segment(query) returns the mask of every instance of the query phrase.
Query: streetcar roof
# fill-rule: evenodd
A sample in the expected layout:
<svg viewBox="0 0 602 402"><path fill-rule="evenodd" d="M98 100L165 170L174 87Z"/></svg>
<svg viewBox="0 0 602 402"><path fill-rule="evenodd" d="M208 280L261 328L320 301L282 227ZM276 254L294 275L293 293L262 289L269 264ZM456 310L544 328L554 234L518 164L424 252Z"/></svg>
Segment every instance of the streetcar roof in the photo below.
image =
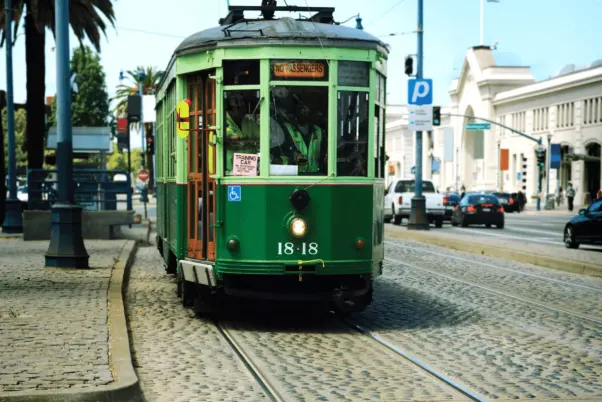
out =
<svg viewBox="0 0 602 402"><path fill-rule="evenodd" d="M219 26L195 33L184 40L178 47L174 53L179 54L208 48L238 46L269 46L286 42L292 45L304 45L373 48L388 53L387 45L376 37L362 30L345 26L315 22L304 20L298 20L288 17L283 17L275 20L244 20L224 26Z"/></svg>

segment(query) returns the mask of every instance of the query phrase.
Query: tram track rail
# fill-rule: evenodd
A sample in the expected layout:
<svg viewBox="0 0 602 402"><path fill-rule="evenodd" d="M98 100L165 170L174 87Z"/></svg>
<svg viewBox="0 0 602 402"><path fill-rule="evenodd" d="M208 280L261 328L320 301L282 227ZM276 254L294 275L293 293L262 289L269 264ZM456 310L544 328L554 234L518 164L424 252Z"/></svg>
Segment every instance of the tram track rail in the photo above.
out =
<svg viewBox="0 0 602 402"><path fill-rule="evenodd" d="M440 252L424 249L424 248L398 244L399 243L388 240L385 240L385 244L394 248L411 250L422 253L456 260L488 267L503 271L510 272L524 276L531 277L550 282L583 289L602 294L602 288L598 288L586 285L559 279L551 278L536 274L522 271L515 269L498 266L490 263L453 255L452 253Z"/></svg>
<svg viewBox="0 0 602 402"><path fill-rule="evenodd" d="M242 363L250 374L260 387L268 399L273 402L284 402L285 400L276 389L266 378L258 367L254 363L250 357L246 354L244 350L238 343L231 334L229 329L219 321L214 321L214 324L222 337L229 345Z"/></svg>
<svg viewBox="0 0 602 402"><path fill-rule="evenodd" d="M511 294L510 293L494 289L490 287L450 276L416 264L411 264L400 261L399 260L386 257L385 260L393 264L403 266L412 269L416 269L427 273L470 286L474 287L493 293L519 301L524 303L533 305L537 307L579 318L597 324L602 325L602 318L598 317L594 318L572 311L551 306L536 301Z"/></svg>
<svg viewBox="0 0 602 402"><path fill-rule="evenodd" d="M427 364L412 356L410 354L374 333L369 329L359 324L347 317L340 319L344 324L391 351L419 368L444 383L470 400L473 401L485 402L487 400L445 375L441 373Z"/></svg>

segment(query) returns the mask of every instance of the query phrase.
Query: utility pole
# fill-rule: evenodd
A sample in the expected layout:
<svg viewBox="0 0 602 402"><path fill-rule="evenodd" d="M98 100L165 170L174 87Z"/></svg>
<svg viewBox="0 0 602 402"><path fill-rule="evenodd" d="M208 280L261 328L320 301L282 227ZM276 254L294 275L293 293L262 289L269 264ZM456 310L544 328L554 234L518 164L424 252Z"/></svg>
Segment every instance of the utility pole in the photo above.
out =
<svg viewBox="0 0 602 402"><path fill-rule="evenodd" d="M408 224L408 229L419 230L429 230L429 223L426 212L426 202L425 198L422 194L422 163L423 135L423 131L416 131L416 147L415 180L416 184L415 189L415 194L411 201L411 205L410 218ZM422 80L423 76L423 0L418 0L418 16L417 39L417 67L416 80Z"/></svg>
<svg viewBox="0 0 602 402"><path fill-rule="evenodd" d="M22 211L21 202L17 197L17 185L16 143L14 127L14 97L13 84L12 37L12 23L13 13L11 0L5 0L5 28L6 44L7 90L6 94L7 106L7 120L8 154L9 196L5 203L5 217L2 227L3 233L22 233L23 229L22 224ZM6 180L3 176L0 180ZM5 152L1 149L0 152Z"/></svg>
<svg viewBox="0 0 602 402"><path fill-rule="evenodd" d="M45 256L46 266L62 268L89 268L89 257L84 244L82 232L82 208L74 203L71 112L70 59L69 36L69 0L55 0L55 13L57 68L57 159L58 181L58 202L51 207L52 220L50 244Z"/></svg>

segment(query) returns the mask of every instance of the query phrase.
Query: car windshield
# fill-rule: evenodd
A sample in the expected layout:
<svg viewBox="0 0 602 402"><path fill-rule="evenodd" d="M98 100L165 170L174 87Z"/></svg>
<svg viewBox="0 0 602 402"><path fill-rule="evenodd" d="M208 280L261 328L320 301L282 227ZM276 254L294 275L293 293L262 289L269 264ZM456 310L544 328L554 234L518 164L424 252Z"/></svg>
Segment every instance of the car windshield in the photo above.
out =
<svg viewBox="0 0 602 402"><path fill-rule="evenodd" d="M487 195L473 195L475 196L470 196L468 200L469 204L477 204L490 203L494 204L498 202L497 198L493 196Z"/></svg>
<svg viewBox="0 0 602 402"><path fill-rule="evenodd" d="M395 193L414 192L415 190L415 181L406 180L398 182L395 188ZM423 193L434 193L435 191L434 187L432 182L427 181L423 181L422 189Z"/></svg>

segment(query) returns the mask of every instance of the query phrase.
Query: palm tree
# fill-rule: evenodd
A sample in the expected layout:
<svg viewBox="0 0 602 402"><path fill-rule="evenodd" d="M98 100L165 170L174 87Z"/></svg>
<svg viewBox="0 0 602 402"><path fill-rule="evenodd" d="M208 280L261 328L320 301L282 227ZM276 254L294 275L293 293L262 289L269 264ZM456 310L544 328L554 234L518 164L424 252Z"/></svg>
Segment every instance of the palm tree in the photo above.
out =
<svg viewBox="0 0 602 402"><path fill-rule="evenodd" d="M25 14L26 65L27 115L27 124L26 141L28 164L29 169L43 168L45 129L45 32L49 27L55 37L55 0L13 0L14 30L15 39L20 23L21 17ZM96 49L100 53L100 30L105 34L106 25L101 14L114 26L115 17L111 0L70 0L70 25L82 46L83 39L87 37ZM3 4L0 13L0 28L2 32L1 47L5 38L4 19L5 9ZM40 194L31 194L37 196Z"/></svg>
<svg viewBox="0 0 602 402"><path fill-rule="evenodd" d="M142 84L143 94L148 95L155 94L157 86L163 74L161 71L157 71L155 67L147 67L139 66L134 70L129 70L124 73L128 81L128 84L119 84L117 87L115 96L110 100L118 102L113 110L117 117L123 117L127 115L127 108L128 96L137 94L139 90L139 73L143 74ZM135 125L134 129L138 130L138 124Z"/></svg>

